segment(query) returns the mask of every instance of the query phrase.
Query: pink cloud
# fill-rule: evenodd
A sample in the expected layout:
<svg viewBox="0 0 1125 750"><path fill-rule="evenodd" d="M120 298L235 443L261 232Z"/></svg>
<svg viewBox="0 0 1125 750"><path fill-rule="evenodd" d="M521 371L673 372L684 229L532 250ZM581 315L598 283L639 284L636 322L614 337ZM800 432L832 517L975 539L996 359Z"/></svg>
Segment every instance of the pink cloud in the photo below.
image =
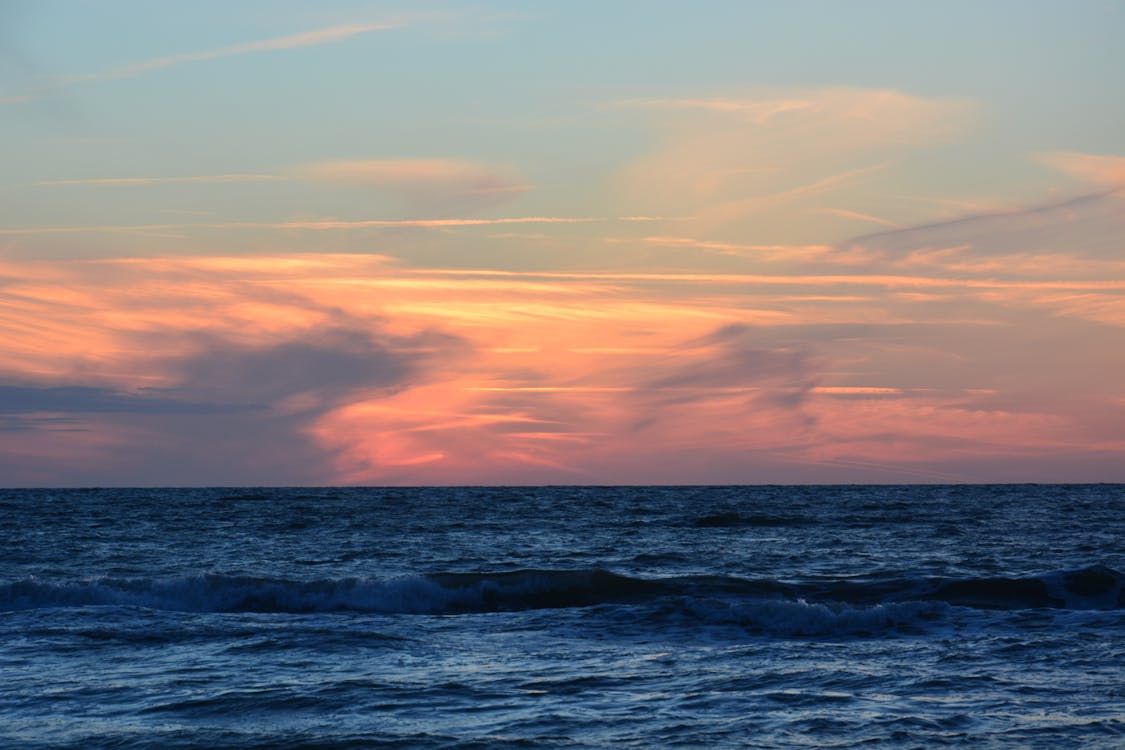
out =
<svg viewBox="0 0 1125 750"><path fill-rule="evenodd" d="M1035 156L1038 162L1088 183L1107 185L1125 185L1125 157L1059 151L1042 153Z"/></svg>
<svg viewBox="0 0 1125 750"><path fill-rule="evenodd" d="M826 264L837 248L815 245L807 253L676 235L645 235L634 241L646 251L729 253L730 271L500 271L493 269L411 268L388 257L357 254L241 256L53 262L11 259L0 262L0 336L4 341L0 443L17 457L4 468L34 479L61 465L75 482L139 476L145 466L168 468L185 457L209 470L207 481L411 482L794 481L809 478L989 478L988 464L1038 466L1050 456L1088 452L1091 461L1120 457L1125 342L1119 305L1125 283L1101 245L1116 197L1102 197L864 237L854 242L869 254L863 265ZM1074 278L981 262L1012 257L1013 249L1034 257L1058 258L1065 247L1092 272ZM231 435L216 452L214 434ZM15 444L36 446L31 458Z"/></svg>
<svg viewBox="0 0 1125 750"><path fill-rule="evenodd" d="M398 27L393 24L348 24L318 29L285 36L234 44L223 47L160 57L118 67L105 72L78 75L65 78L65 82L110 78L125 78L186 63L201 62L241 55L321 45L338 42L356 36L373 32L391 30Z"/></svg>
<svg viewBox="0 0 1125 750"><path fill-rule="evenodd" d="M889 89L826 88L763 92L758 96L635 100L623 103L643 116L656 111L661 115L644 121L659 134L654 148L621 171L617 181L622 197L639 211L676 215L691 214L688 230L727 239L752 232L756 242L824 242L843 238L839 223L810 218L810 209L836 208L842 203L861 212L877 193L887 192L895 183L895 162L910 152L956 138L967 130L973 118L974 105L963 100L922 98ZM896 216L879 218L898 224Z"/></svg>
<svg viewBox="0 0 1125 750"><path fill-rule="evenodd" d="M446 228L535 224L581 224L646 221L659 221L659 217L583 217L561 216L524 216L489 218L450 218L343 220L331 219L267 222L233 221L217 223L209 222L122 225L80 225L15 228L0 228L0 235L92 234L99 233L131 233L173 230L244 230L248 229L283 230L340 230L386 228Z"/></svg>
<svg viewBox="0 0 1125 750"><path fill-rule="evenodd" d="M430 158L426 159L410 159L326 162L306 165L294 171L296 176L311 181L378 189L402 200L410 210L431 213L447 213L452 211L485 208L511 199L529 190L530 186L519 181L509 169L467 160Z"/></svg>

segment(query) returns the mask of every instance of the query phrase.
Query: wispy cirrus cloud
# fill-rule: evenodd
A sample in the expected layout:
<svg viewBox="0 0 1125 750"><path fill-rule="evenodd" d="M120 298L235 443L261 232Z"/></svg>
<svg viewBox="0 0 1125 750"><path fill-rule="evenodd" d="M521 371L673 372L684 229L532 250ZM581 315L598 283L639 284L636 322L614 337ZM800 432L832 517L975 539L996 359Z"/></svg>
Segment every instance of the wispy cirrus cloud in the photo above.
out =
<svg viewBox="0 0 1125 750"><path fill-rule="evenodd" d="M79 186L129 186L173 184L243 183L248 182L283 181L291 178L285 175L246 173L233 173L231 174L183 176L149 176L47 180L28 183L32 187Z"/></svg>
<svg viewBox="0 0 1125 750"><path fill-rule="evenodd" d="M1107 185L1125 185L1125 157L1062 151L1039 153L1035 158L1040 163L1088 183Z"/></svg>
<svg viewBox="0 0 1125 750"><path fill-rule="evenodd" d="M390 228L430 228L434 229L485 226L537 224L585 224L615 222L661 221L662 217L601 217L529 216L525 217L347 220L328 219L269 222L172 223L128 225L98 225L10 228L0 228L0 235L22 235L136 232L201 229L218 230L239 229L306 230L344 230Z"/></svg>
<svg viewBox="0 0 1125 750"><path fill-rule="evenodd" d="M299 180L371 187L384 187L398 190L470 193L517 192L531 188L511 178L510 171L480 162L462 159L426 158L421 159L371 160L349 160L321 162L299 166L283 174L255 173L173 176L138 176L45 180L28 183L33 186L159 184L164 183L248 182L252 181Z"/></svg>
<svg viewBox="0 0 1125 750"><path fill-rule="evenodd" d="M901 229L903 225L876 216L846 209L834 208L823 208L819 211L848 219L877 224L895 229Z"/></svg>
<svg viewBox="0 0 1125 750"><path fill-rule="evenodd" d="M518 180L511 169L477 161L447 158L385 160L347 160L312 163L274 172L234 173L202 175L155 175L88 177L37 181L16 187L45 188L77 187L118 189L186 185L218 185L256 183L298 182L321 190L326 186L345 191L374 191L382 202L390 201L401 211L421 221L429 221L461 213L475 213L511 200L532 189L530 185ZM338 221L333 228L342 228L343 224Z"/></svg>
<svg viewBox="0 0 1125 750"><path fill-rule="evenodd" d="M534 279L647 283L655 285L679 284L683 285L789 287L795 286L818 287L870 286L887 288L978 289L1035 289L1058 290L1088 289L1125 290L1125 279L1054 279L946 278L898 273L812 273L798 274L663 272L548 272L531 271L526 272L462 269L416 269L415 274L430 275Z"/></svg>
<svg viewBox="0 0 1125 750"><path fill-rule="evenodd" d="M877 232L854 239L851 243L884 253L888 258L899 259L916 252L947 248L966 248L976 258L1022 253L1033 257L1062 253L1070 257L1115 260L1120 258L1120 238L1125 230L1125 188L1116 187L1012 209L969 213L950 220Z"/></svg>
<svg viewBox="0 0 1125 750"><path fill-rule="evenodd" d="M841 173L825 176L811 182L764 195L726 201L700 209L695 218L695 223L705 229L716 228L745 219L761 212L796 203L821 194L839 190L867 176L882 171L890 165L884 162L847 170Z"/></svg>
<svg viewBox="0 0 1125 750"><path fill-rule="evenodd" d="M750 233L760 242L823 242L845 239L854 229L829 220L825 208L851 212L851 217L872 216L873 197L895 183L897 162L916 151L954 140L970 128L975 107L967 100L918 97L895 90L850 88L765 90L742 96L635 99L618 103L646 120L657 136L654 148L621 171L618 182L623 198L638 210L691 216L692 231L725 240ZM878 218L897 224L896 216Z"/></svg>
<svg viewBox="0 0 1125 750"><path fill-rule="evenodd" d="M225 404L186 400L169 393L146 391L128 392L110 388L83 386L56 386L40 387L13 385L0 385L0 414L11 416L42 413L95 414L131 413L136 414L168 414L183 413L206 414L246 411L261 408L253 404Z"/></svg>
<svg viewBox="0 0 1125 750"><path fill-rule="evenodd" d="M510 169L471 160L442 158L367 160L334 161L309 164L295 170L295 175L302 179L318 182L353 186L376 190L395 196L411 211L422 213L444 213L466 210L477 210L503 202L531 189L529 185L518 180Z"/></svg>
<svg viewBox="0 0 1125 750"><path fill-rule="evenodd" d="M22 92L0 96L0 104L13 104L32 101L54 90L90 81L132 78L176 66L266 52L272 52L337 43L359 36L378 32L396 30L408 24L407 20L379 23L345 24L311 30L283 36L238 43L220 47L157 57L119 66L103 71L61 75L53 76L47 83L31 87Z"/></svg>
<svg viewBox="0 0 1125 750"><path fill-rule="evenodd" d="M1121 476L1122 373L1125 369L1125 280L1111 250L1120 213L1116 193L862 237L841 247L749 246L679 235L636 237L640 252L728 253L729 272L420 268L362 253L206 257L54 262L12 258L0 261L0 386L0 464L30 482L64 461L75 482L161 475L191 482L179 466L206 466L212 481L368 482L829 481L914 477L974 480L1072 478L1060 456L1087 453L1087 479ZM1084 275L1033 274L1011 258L1054 258L1065 250L1087 265ZM869 254L863 265L823 267L851 243Z"/></svg>
<svg viewBox="0 0 1125 750"><path fill-rule="evenodd" d="M80 74L62 77L62 81L69 83L91 80L117 78L128 78L182 64L208 61L241 55L315 46L339 42L360 35L400 28L396 23L378 23L374 24L355 24L341 25L307 31L285 36L240 43L212 49L159 57L117 67L103 72Z"/></svg>
<svg viewBox="0 0 1125 750"><path fill-rule="evenodd" d="M780 244L759 244L737 243L699 239L688 237L659 235L661 236L647 236L633 239L607 238L606 242L619 243L642 243L660 246L699 249L734 255L749 255L783 253L793 253L811 250L821 252L832 249L827 245L799 246Z"/></svg>
<svg viewBox="0 0 1125 750"><path fill-rule="evenodd" d="M531 187L517 181L497 167L469 160L428 158L424 159L356 160L324 162L306 165L296 171L303 178L319 181L400 189L424 192L485 193L522 191Z"/></svg>
<svg viewBox="0 0 1125 750"><path fill-rule="evenodd" d="M477 161L447 158L420 158L385 160L343 160L313 163L268 173L232 173L201 175L153 175L96 177L44 180L28 183L26 187L46 188L79 186L92 187L147 187L164 185L223 184L291 181L376 191L395 200L408 212L430 216L476 210L501 203L530 190L531 186L517 179L511 169Z"/></svg>
<svg viewBox="0 0 1125 750"><path fill-rule="evenodd" d="M682 110L698 110L731 114L742 116L757 124L764 124L777 117L793 112L812 109L816 104L808 98L747 99L727 98L642 98L619 101L619 106Z"/></svg>

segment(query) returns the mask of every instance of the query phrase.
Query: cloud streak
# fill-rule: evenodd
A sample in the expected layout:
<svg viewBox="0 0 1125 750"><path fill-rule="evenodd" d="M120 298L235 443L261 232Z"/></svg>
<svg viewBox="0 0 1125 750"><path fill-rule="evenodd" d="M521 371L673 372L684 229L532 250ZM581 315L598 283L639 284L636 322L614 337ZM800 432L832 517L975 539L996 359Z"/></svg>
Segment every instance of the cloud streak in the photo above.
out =
<svg viewBox="0 0 1125 750"><path fill-rule="evenodd" d="M29 186L38 187L73 186L125 186L171 184L243 183L248 182L281 181L292 179L284 175L266 174L235 173L231 174L165 177L129 177L52 180L29 183Z"/></svg>
<svg viewBox="0 0 1125 750"><path fill-rule="evenodd" d="M666 109L697 110L743 116L752 122L761 125L787 113L798 112L815 108L815 103L808 99L799 98L757 99L713 98L650 98L648 99L631 99L620 102L620 106Z"/></svg>
<svg viewBox="0 0 1125 750"><path fill-rule="evenodd" d="M449 228L506 225L539 224L582 224L649 221L662 221L661 217L573 217L530 216L524 217L349 220L301 220L274 222L169 223L159 224L62 226L52 227L0 228L0 235L77 234L107 232L125 232L202 229L220 230L229 229L308 230L340 230L386 228Z"/></svg>
<svg viewBox="0 0 1125 750"><path fill-rule="evenodd" d="M970 101L951 99L927 99L892 90L845 88L768 90L752 96L632 100L621 103L657 133L655 147L620 171L617 182L623 198L639 212L692 215L689 231L711 235L708 239L732 241L739 236L753 236L758 243L815 243L845 239L840 222L830 220L831 210L850 212L852 218L873 216L867 205L877 193L893 192L900 161L910 153L954 140L969 130L975 107ZM878 219L899 224L894 216ZM836 199L826 205L829 193ZM846 199L836 194L846 190Z"/></svg>
<svg viewBox="0 0 1125 750"><path fill-rule="evenodd" d="M747 455L762 467L819 466L812 475L830 480L839 467L881 457L884 478L926 470L956 474L959 461L984 455L1037 456L1073 441L1106 440L1077 416L1095 402L1119 410L1117 383L1098 374L1121 371L1118 350L1083 344L1084 319L1055 314L1081 300L1038 300L1048 287L1005 287L1006 280L931 279L923 294L887 276L527 272L406 268L386 258L343 255L111 260L58 263L7 260L0 268L0 334L5 341L4 448L28 480L49 471L34 455L63 456L75 482L126 476L191 482L181 466L198 466L215 482L350 482L643 481L657 464L664 481L746 481ZM1034 352L1033 341L1047 347L1070 341L1072 359L1088 366L1065 371L1065 382L1032 382L1033 364L1013 358L1013 351ZM856 284L890 284L910 295L856 294ZM1100 279L1089 283L1125 290L1125 281ZM1075 407L1058 398L1059 388L1075 393ZM953 313L988 324L974 327Z"/></svg>
<svg viewBox="0 0 1125 750"><path fill-rule="evenodd" d="M252 404L226 404L184 400L171 394L151 391L130 393L108 388L79 386L30 387L26 386L0 385L0 414L7 415L47 413L87 414L98 413L174 414L179 413L214 414L255 410L262 407Z"/></svg>
<svg viewBox="0 0 1125 750"><path fill-rule="evenodd" d="M1089 154L1076 152L1060 152L1041 153L1036 155L1036 160L1045 165L1088 183L1115 186L1125 185L1125 157Z"/></svg>
<svg viewBox="0 0 1125 750"><path fill-rule="evenodd" d="M289 35L233 44L211 49L158 57L112 68L104 71L53 76L47 84L15 94L0 96L0 104L15 104L33 101L54 90L91 81L133 78L172 67L253 54L311 47L337 43L362 35L402 28L406 24L402 22L346 24L316 29Z"/></svg>
<svg viewBox="0 0 1125 750"><path fill-rule="evenodd" d="M7 418L9 432L19 431L30 454L9 445L12 461L30 459L22 475L42 470L61 483L76 477L132 476L132 482L193 482L183 467L189 465L219 481L239 483L239 476L257 475L269 483L323 483L337 479L330 453L309 433L326 416L352 403L385 399L421 386L470 353L465 340L422 322L389 324L360 301L370 295L323 294L311 282L320 277L388 273L384 258L324 256L300 258L214 258L114 261L4 266L3 275L13 282L0 290L0 329L8 345L3 363L12 376L38 384L17 392L0 391L0 406L15 404L37 411L28 419ZM34 458L48 442L55 459L67 456L53 471ZM84 365L61 353L81 351L81 346L114 349L113 354L78 354ZM62 305L55 283L65 281L73 290ZM229 410L193 407L212 404L231 405ZM139 297L119 296L130 284ZM84 330L84 346L71 337ZM37 387L45 381L61 384Z"/></svg>
<svg viewBox="0 0 1125 750"><path fill-rule="evenodd" d="M504 175L501 170L478 162L454 159L397 159L393 160L339 161L310 164L300 168L297 174L309 180L427 192L434 191L460 193L514 192L529 189L529 186L521 184Z"/></svg>
<svg viewBox="0 0 1125 750"><path fill-rule="evenodd" d="M67 83L101 79L128 78L178 65L207 61L249 54L315 46L339 42L360 35L399 28L396 24L382 23L378 24L356 24L333 26L285 36L235 44L213 49L160 57L122 66L103 72L67 76L60 79Z"/></svg>
<svg viewBox="0 0 1125 750"><path fill-rule="evenodd" d="M324 162L306 165L295 171L301 179L319 183L342 185L373 190L399 199L413 213L443 214L489 207L518 196L532 188L516 179L509 169L463 159L431 158L425 159L361 160Z"/></svg>

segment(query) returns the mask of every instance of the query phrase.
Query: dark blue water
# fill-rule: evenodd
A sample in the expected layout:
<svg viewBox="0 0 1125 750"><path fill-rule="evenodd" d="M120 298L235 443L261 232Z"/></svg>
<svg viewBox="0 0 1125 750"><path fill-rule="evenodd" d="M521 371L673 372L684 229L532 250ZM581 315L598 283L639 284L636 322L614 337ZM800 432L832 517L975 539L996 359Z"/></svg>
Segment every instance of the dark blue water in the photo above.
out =
<svg viewBox="0 0 1125 750"><path fill-rule="evenodd" d="M0 746L24 748L160 748L853 747L1125 747L1125 486L1067 486L133 490L0 490Z"/></svg>

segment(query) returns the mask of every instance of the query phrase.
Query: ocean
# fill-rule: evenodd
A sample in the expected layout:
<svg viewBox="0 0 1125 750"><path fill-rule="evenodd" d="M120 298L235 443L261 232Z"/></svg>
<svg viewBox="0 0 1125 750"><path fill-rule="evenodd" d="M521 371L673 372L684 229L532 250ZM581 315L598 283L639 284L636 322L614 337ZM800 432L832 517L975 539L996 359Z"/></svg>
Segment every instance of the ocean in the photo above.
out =
<svg viewBox="0 0 1125 750"><path fill-rule="evenodd" d="M168 489L0 490L0 748L742 748L841 747L1122 748L1125 737L1125 485Z"/></svg>

